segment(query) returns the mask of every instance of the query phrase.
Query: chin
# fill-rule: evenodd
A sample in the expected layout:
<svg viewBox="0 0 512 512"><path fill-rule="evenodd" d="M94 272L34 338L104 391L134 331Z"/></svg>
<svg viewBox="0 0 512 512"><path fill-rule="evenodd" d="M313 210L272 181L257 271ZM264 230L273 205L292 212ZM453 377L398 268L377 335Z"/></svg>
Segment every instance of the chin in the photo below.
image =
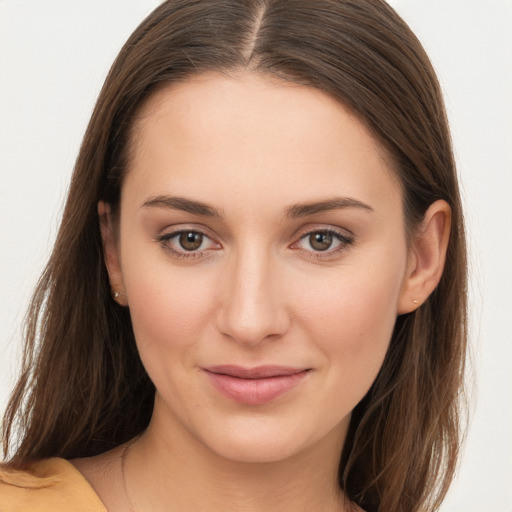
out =
<svg viewBox="0 0 512 512"><path fill-rule="evenodd" d="M302 452L305 447L303 442L295 442L287 436L273 436L264 438L253 439L237 438L239 439L226 438L226 442L210 447L219 456L230 461L242 463L274 463L287 460Z"/></svg>
<svg viewBox="0 0 512 512"><path fill-rule="evenodd" d="M350 415L337 423L320 425L314 422L309 423L307 418L302 421L296 417L290 419L266 417L238 419L227 424L214 426L207 432L199 433L201 441L208 449L224 459L244 463L274 463L291 459L305 454L312 449L318 449L322 444L329 445L331 454L333 444L338 445L341 452L348 424L350 420Z"/></svg>

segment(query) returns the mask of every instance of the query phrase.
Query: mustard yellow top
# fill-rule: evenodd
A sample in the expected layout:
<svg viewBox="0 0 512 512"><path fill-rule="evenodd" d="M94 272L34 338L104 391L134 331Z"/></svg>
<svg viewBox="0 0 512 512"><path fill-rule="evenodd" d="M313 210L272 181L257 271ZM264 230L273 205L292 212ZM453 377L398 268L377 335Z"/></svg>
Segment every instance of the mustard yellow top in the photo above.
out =
<svg viewBox="0 0 512 512"><path fill-rule="evenodd" d="M78 470L67 460L60 458L51 458L33 463L24 471L13 470L0 466L0 512L108 512L90 485Z"/></svg>

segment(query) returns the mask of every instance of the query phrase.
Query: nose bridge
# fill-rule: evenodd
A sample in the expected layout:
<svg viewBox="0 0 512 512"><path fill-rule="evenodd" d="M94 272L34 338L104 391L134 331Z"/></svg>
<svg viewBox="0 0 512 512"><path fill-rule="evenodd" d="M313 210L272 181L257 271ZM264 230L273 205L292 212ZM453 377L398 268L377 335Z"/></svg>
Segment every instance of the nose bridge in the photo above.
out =
<svg viewBox="0 0 512 512"><path fill-rule="evenodd" d="M269 337L282 334L286 329L287 322L283 306L282 298L278 292L278 284L275 280L276 274L276 261L265 249L255 244L234 251L231 256L223 285L223 298L220 316L219 328L225 334L241 343L254 345Z"/></svg>

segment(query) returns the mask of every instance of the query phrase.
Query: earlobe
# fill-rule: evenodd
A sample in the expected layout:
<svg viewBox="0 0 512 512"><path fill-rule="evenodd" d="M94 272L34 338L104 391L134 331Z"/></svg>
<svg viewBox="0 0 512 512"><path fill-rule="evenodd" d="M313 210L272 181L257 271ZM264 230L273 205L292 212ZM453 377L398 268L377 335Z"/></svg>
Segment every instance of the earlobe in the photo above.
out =
<svg viewBox="0 0 512 512"><path fill-rule="evenodd" d="M398 314L403 314L411 312L420 307L434 290L440 281L443 272L450 233L451 217L451 208L445 200L438 200L431 205L426 212L423 220L413 237L411 242L409 262L400 295L398 306Z"/></svg>
<svg viewBox="0 0 512 512"><path fill-rule="evenodd" d="M127 301L119 256L118 243L114 223L112 216L110 205L102 201L98 201L98 212L103 248L104 259L108 274L113 298L118 304L125 306L128 304Z"/></svg>

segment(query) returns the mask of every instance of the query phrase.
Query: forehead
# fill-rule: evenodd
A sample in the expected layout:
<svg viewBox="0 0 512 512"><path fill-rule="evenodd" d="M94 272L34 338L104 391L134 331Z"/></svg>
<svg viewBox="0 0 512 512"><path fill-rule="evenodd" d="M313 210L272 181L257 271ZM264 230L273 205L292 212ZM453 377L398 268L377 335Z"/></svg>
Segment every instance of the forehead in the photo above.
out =
<svg viewBox="0 0 512 512"><path fill-rule="evenodd" d="M320 90L253 73L242 73L228 76L216 73L206 73L164 88L156 93L141 110L136 121L133 137L133 151L127 181L135 182L139 192L149 194L168 192L192 193L209 196L201 198L211 202L212 197L223 197L222 189L235 190L250 197L263 193L274 196L276 201L292 202L316 199L326 195L377 195L385 189L399 189L395 173L390 170L385 152L366 127L347 107Z"/></svg>

